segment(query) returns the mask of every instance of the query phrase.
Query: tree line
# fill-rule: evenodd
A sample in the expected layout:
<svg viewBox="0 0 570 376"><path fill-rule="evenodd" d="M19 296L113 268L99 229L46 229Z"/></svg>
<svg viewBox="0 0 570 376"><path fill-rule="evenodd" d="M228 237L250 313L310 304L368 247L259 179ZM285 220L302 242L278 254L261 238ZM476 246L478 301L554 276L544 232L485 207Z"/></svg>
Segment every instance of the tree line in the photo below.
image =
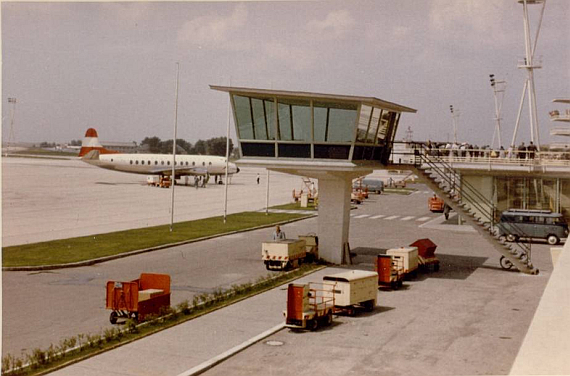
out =
<svg viewBox="0 0 570 376"><path fill-rule="evenodd" d="M182 139L176 139L177 153L184 154L210 155L225 156L226 154L226 137L216 137L206 140L198 140L194 145ZM148 146L149 153L170 154L172 152L173 139L162 141L159 137L153 136L155 137L147 137L143 139L140 145L144 145ZM230 138L229 143L229 154L232 155L233 147L233 142Z"/></svg>

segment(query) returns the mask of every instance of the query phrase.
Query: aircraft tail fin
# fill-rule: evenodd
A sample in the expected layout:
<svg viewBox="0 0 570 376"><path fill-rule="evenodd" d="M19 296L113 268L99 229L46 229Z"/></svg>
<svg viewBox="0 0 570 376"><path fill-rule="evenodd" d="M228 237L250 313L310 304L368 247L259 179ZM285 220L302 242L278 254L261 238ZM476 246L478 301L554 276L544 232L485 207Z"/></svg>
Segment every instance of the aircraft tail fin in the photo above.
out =
<svg viewBox="0 0 570 376"><path fill-rule="evenodd" d="M91 150L86 154L82 156L82 159L85 160L99 160L100 151L98 150Z"/></svg>
<svg viewBox="0 0 570 376"><path fill-rule="evenodd" d="M83 158L86 159L98 159L99 154L114 154L119 152L107 149L102 146L99 141L97 131L93 128L89 128L86 132L85 137L82 142L82 146L79 153L78 157L87 157L88 153L95 150L98 151L95 158Z"/></svg>

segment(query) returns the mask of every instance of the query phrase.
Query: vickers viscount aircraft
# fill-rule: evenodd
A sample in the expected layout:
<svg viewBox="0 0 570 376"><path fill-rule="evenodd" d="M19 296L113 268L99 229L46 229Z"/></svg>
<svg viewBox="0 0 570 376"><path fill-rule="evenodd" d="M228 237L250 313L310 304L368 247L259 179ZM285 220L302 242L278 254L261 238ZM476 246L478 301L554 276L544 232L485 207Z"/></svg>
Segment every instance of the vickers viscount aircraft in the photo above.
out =
<svg viewBox="0 0 570 376"><path fill-rule="evenodd" d="M99 142L97 132L94 128L89 128L85 135L79 155L84 162L103 168L123 172L150 175L157 175L164 177L172 175L172 164L173 156L168 154L134 154L122 153L104 148ZM202 155L176 155L174 165L176 178L184 176L204 176L206 181L212 176L216 176L220 177L225 176L226 162L226 157ZM239 168L233 163L228 163L228 176L239 172Z"/></svg>

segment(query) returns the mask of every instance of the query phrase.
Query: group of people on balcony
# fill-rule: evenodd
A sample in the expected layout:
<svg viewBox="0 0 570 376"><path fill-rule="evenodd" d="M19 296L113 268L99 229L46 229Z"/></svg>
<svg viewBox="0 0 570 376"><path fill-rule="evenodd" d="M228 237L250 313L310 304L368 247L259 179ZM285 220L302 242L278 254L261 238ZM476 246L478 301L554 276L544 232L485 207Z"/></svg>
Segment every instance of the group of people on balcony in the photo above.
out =
<svg viewBox="0 0 570 376"><path fill-rule="evenodd" d="M527 145L523 142L518 146L509 148L505 150L502 146L498 149L491 149L489 145L479 147L478 145L472 145L466 142L460 143L432 143L429 139L425 145L428 155L437 156L444 156L466 158L507 158L530 159L534 159L538 150L532 141Z"/></svg>

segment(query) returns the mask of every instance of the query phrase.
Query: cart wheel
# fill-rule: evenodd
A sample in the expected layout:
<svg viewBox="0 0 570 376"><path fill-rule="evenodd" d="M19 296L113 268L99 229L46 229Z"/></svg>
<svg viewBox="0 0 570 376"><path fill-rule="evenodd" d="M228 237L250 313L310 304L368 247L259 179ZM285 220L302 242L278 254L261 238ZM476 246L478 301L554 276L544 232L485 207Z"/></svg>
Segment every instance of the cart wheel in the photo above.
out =
<svg viewBox="0 0 570 376"><path fill-rule="evenodd" d="M397 283L398 287L402 287L403 285L403 281L400 279Z"/></svg>
<svg viewBox="0 0 570 376"><path fill-rule="evenodd" d="M372 312L374 309L374 301L372 300L370 300L363 303L364 307L367 312Z"/></svg>
<svg viewBox="0 0 570 376"><path fill-rule="evenodd" d="M315 319L309 320L307 323L307 327L310 329L308 330L315 331L318 327L318 321L315 317Z"/></svg>
<svg viewBox="0 0 570 376"><path fill-rule="evenodd" d="M439 263L435 263L433 268L434 272L438 272L440 267Z"/></svg>
<svg viewBox="0 0 570 376"><path fill-rule="evenodd" d="M332 324L333 320L333 316L332 311L329 311L325 317L325 326L330 326Z"/></svg>
<svg viewBox="0 0 570 376"><path fill-rule="evenodd" d="M500 260L500 264L503 269L508 270L512 268L513 266L512 262L511 262L503 256L501 256Z"/></svg>
<svg viewBox="0 0 570 376"><path fill-rule="evenodd" d="M355 312L354 308L352 307L351 307L347 309L347 315L350 316L354 316Z"/></svg>
<svg viewBox="0 0 570 376"><path fill-rule="evenodd" d="M112 324L116 324L118 316L118 315L116 311L112 311L110 315L110 323Z"/></svg>

